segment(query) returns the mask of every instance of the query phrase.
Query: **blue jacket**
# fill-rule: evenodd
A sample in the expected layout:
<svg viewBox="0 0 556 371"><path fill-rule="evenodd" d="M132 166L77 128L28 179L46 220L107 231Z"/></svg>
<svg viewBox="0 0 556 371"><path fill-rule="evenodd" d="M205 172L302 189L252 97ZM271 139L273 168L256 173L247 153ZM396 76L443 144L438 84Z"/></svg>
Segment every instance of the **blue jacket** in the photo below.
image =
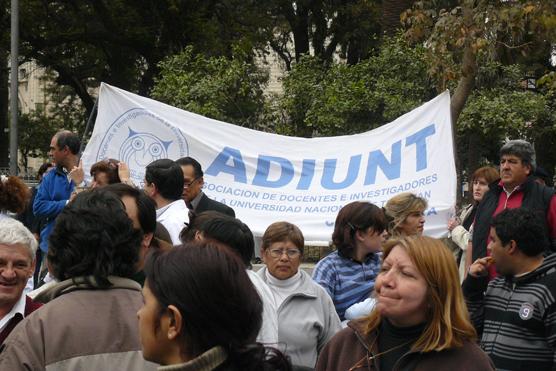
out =
<svg viewBox="0 0 556 371"><path fill-rule="evenodd" d="M47 173L43 179L39 187L33 203L33 213L38 217L45 217L47 220L46 226L40 231L40 249L46 253L48 250L48 238L54 226L55 219L65 206L71 195L74 189L74 185L72 181L68 180L67 174L58 166L56 169Z"/></svg>

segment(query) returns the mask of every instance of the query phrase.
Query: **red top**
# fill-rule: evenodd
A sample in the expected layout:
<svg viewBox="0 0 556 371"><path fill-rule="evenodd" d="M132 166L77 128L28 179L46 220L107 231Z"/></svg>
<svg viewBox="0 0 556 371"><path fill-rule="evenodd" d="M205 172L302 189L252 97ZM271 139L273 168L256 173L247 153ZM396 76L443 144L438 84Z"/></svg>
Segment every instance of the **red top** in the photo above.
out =
<svg viewBox="0 0 556 371"><path fill-rule="evenodd" d="M4 330L0 332L0 346L15 327L23 318L20 313L17 313L8 323L4 329ZM24 314L26 318L29 315L34 311L40 308L44 304L37 302L33 301L30 297L26 296L26 300Z"/></svg>

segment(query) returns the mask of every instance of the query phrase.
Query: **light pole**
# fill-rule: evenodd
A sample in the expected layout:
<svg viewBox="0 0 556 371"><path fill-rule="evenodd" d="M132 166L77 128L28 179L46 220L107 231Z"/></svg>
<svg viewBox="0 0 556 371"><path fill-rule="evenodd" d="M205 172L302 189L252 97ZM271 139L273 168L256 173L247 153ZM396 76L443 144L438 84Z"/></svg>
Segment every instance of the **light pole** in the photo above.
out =
<svg viewBox="0 0 556 371"><path fill-rule="evenodd" d="M11 34L10 79L10 112L11 116L10 133L10 175L18 175L18 57L19 29L18 20L19 16L18 12L19 8L18 4L18 0L11 0Z"/></svg>

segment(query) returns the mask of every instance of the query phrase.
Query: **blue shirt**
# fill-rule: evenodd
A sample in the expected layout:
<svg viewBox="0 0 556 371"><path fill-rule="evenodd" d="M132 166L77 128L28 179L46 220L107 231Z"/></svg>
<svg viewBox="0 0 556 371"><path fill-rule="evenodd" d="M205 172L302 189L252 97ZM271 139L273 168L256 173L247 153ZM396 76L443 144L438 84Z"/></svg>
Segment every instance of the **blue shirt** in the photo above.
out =
<svg viewBox="0 0 556 371"><path fill-rule="evenodd" d="M48 250L48 238L54 226L55 219L63 209L67 203L74 189L74 185L72 181L68 180L67 174L60 168L56 169L47 173L40 184L33 203L33 213L38 217L43 217L47 219L47 224L40 232L40 249L45 252Z"/></svg>
<svg viewBox="0 0 556 371"><path fill-rule="evenodd" d="M312 278L328 292L332 299L336 310L341 320L344 320L345 312L351 305L363 301L369 297L375 286L375 281L380 269L381 259L381 255L377 254L370 254L365 258L364 262L358 262L350 258L341 257L336 251L331 253L322 260L318 262L313 272Z"/></svg>

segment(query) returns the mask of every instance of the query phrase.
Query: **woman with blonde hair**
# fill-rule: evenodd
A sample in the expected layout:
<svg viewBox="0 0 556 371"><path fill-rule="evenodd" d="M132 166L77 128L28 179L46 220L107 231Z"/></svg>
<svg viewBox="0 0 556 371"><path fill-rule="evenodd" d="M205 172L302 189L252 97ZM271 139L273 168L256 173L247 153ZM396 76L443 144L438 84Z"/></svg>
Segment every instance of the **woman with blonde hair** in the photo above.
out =
<svg viewBox="0 0 556 371"><path fill-rule="evenodd" d="M424 212L428 205L426 200L412 193L407 192L399 194L388 200L384 208L385 214L388 219L388 230L390 237L397 238L405 236L422 235L425 223Z"/></svg>
<svg viewBox="0 0 556 371"><path fill-rule="evenodd" d="M399 240L391 240L385 244L383 262L375 287L378 304L369 316L348 322L348 327L334 336L321 352L317 363L316 370L437 370L455 371L460 370L495 370L487 355L476 344L476 333L470 321L459 282L457 269L451 253L441 241L428 237L406 237Z"/></svg>

